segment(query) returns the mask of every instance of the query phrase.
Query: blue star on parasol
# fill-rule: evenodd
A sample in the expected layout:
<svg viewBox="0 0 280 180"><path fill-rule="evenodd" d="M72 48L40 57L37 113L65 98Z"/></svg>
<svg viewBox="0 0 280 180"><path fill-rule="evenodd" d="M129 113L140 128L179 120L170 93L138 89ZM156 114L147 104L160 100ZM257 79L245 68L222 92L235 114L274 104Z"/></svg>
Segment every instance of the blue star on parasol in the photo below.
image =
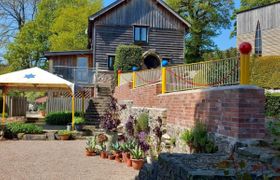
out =
<svg viewBox="0 0 280 180"><path fill-rule="evenodd" d="M23 77L29 79L35 78L36 75L35 75L31 73L32 74L27 74Z"/></svg>

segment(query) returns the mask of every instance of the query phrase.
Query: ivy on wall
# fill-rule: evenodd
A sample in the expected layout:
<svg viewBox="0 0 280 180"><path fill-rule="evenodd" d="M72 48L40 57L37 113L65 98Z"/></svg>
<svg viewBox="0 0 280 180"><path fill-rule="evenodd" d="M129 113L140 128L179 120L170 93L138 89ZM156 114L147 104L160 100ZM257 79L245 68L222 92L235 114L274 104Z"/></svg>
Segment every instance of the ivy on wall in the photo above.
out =
<svg viewBox="0 0 280 180"><path fill-rule="evenodd" d="M142 61L142 49L140 46L132 45L119 45L116 50L116 54L114 67L114 71L117 72L118 70L122 70L122 72L127 72L132 71L132 67L134 66L141 67Z"/></svg>

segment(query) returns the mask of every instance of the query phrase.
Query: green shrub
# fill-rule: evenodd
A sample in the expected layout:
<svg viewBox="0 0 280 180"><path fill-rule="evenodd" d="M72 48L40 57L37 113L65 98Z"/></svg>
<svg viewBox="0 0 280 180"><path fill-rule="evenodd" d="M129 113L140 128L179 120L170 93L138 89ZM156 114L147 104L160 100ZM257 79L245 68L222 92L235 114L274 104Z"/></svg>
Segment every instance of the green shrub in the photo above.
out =
<svg viewBox="0 0 280 180"><path fill-rule="evenodd" d="M275 89L280 88L280 70L279 72L280 66L280 56L266 56L262 57L252 58L252 60L250 64L250 83L264 88Z"/></svg>
<svg viewBox="0 0 280 180"><path fill-rule="evenodd" d="M191 148L191 152L192 150L196 153L213 153L217 151L218 149L214 142L209 139L206 127L205 125L201 123L197 123L193 129L184 131L181 136L181 139Z"/></svg>
<svg viewBox="0 0 280 180"><path fill-rule="evenodd" d="M200 86L200 84L204 86L207 85L213 85L211 84L217 85L220 83L226 84L230 84L232 83L232 79L230 75L234 75L232 74L236 67L232 65L232 59L228 59L228 60L219 61L216 64L217 61L209 62L206 67L206 69L202 68L197 72L193 79L194 84L198 86Z"/></svg>
<svg viewBox="0 0 280 180"><path fill-rule="evenodd" d="M45 119L47 124L52 125L67 125L67 124L72 122L72 113L70 112L55 112L53 113L49 113L46 117ZM75 112L75 117L81 116L81 113L79 112Z"/></svg>
<svg viewBox="0 0 280 180"><path fill-rule="evenodd" d="M192 130L185 130L181 135L181 140L183 140L186 144L191 145L194 139L193 132Z"/></svg>
<svg viewBox="0 0 280 180"><path fill-rule="evenodd" d="M134 45L119 45L116 50L116 56L115 60L114 69L115 73L119 70L121 69L124 72L132 71L132 67L134 66L141 67L142 59L142 48L138 46Z"/></svg>
<svg viewBox="0 0 280 180"><path fill-rule="evenodd" d="M280 94L278 93L270 93L266 94L266 95L265 112L266 116L276 117L280 117Z"/></svg>
<svg viewBox="0 0 280 180"><path fill-rule="evenodd" d="M273 138L272 144L274 147L275 148L279 150L280 150L280 139L279 141L280 133L280 122L279 120L276 120L268 122L268 126L267 127L268 131L272 136L272 140Z"/></svg>
<svg viewBox="0 0 280 180"><path fill-rule="evenodd" d="M15 136L19 133L32 134L39 134L43 133L43 128L39 126L32 124L28 124L17 122L13 123L7 123L6 128L6 132L12 134L14 136Z"/></svg>
<svg viewBox="0 0 280 180"><path fill-rule="evenodd" d="M43 111L46 110L46 103L43 103L38 105L38 109L39 111Z"/></svg>
<svg viewBox="0 0 280 180"><path fill-rule="evenodd" d="M85 119L82 117L75 117L75 124L81 124L85 123Z"/></svg>
<svg viewBox="0 0 280 180"><path fill-rule="evenodd" d="M149 131L149 117L147 113L144 113L140 114L136 122L135 129L137 134L138 133L142 131L147 132Z"/></svg>
<svg viewBox="0 0 280 180"><path fill-rule="evenodd" d="M73 133L71 131L67 130L59 130L58 133L58 135L62 136L66 135L70 135Z"/></svg>
<svg viewBox="0 0 280 180"><path fill-rule="evenodd" d="M8 115L5 111L4 117L5 115L5 118L8 118ZM0 113L0 118L2 118L2 113Z"/></svg>

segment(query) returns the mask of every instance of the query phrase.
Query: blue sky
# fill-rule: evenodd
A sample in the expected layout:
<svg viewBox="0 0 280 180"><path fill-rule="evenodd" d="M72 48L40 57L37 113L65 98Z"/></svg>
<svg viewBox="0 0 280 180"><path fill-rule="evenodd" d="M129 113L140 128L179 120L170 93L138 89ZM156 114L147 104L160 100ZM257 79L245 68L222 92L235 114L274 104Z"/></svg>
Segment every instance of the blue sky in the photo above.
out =
<svg viewBox="0 0 280 180"><path fill-rule="evenodd" d="M227 49L231 47L236 47L236 38L232 38L232 39L229 38L230 34L230 33L233 27L231 27L231 29L226 29L222 30L222 34L219 36L215 38L214 39L215 43L217 44L219 49L223 50ZM116 0L104 0L104 5L106 6L115 1ZM240 5L240 0L234 0L236 8L237 6L237 9Z"/></svg>

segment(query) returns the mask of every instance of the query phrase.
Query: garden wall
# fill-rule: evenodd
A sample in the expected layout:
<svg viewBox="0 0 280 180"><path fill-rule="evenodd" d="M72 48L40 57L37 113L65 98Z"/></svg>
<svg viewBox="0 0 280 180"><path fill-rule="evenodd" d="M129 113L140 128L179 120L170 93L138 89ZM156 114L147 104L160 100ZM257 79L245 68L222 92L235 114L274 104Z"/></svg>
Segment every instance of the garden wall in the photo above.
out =
<svg viewBox="0 0 280 180"><path fill-rule="evenodd" d="M192 128L196 121L200 120L207 124L209 131L216 134L237 139L258 139L263 138L265 134L264 105L265 101L264 90L254 86L235 86L219 87L204 89L161 94L161 84L160 83L131 89L131 84L125 84L119 87L116 87L114 95L119 101L124 100L129 100L133 101L133 106L152 108L163 108L167 110L166 117L167 126L171 127L173 129Z"/></svg>

